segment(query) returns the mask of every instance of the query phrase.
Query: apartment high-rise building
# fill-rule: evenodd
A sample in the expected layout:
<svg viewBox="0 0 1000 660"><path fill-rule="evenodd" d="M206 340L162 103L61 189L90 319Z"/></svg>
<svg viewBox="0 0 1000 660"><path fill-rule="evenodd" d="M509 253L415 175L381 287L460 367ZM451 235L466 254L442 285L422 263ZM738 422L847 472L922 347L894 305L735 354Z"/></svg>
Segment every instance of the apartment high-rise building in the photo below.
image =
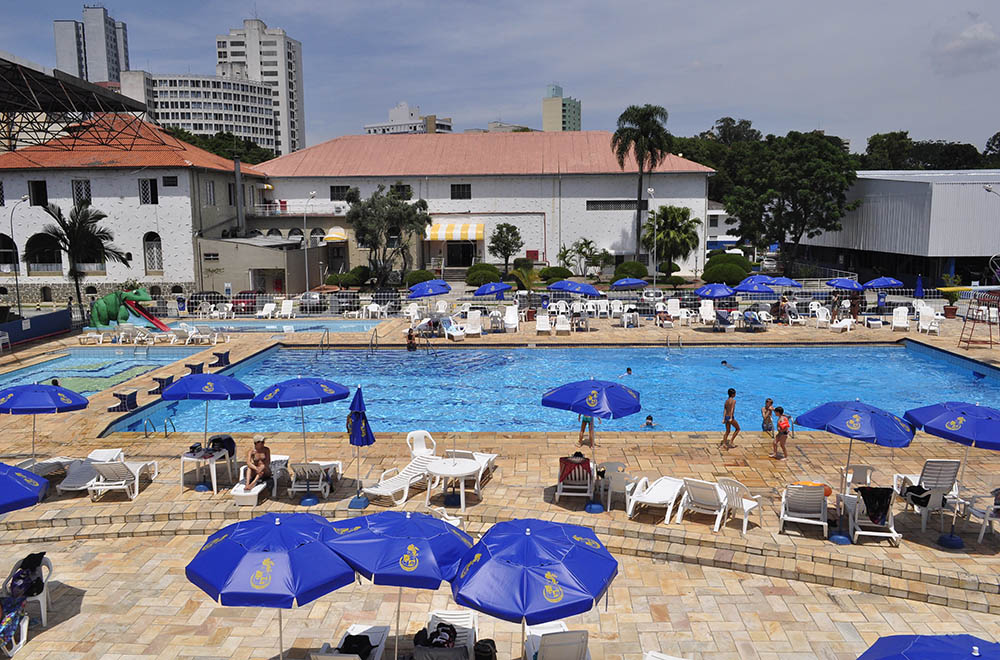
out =
<svg viewBox="0 0 1000 660"><path fill-rule="evenodd" d="M395 134L418 133L452 133L452 118L440 117L434 114L421 116L419 106L409 106L407 102L403 101L389 111L389 121L364 125L365 134Z"/></svg>
<svg viewBox="0 0 1000 660"><path fill-rule="evenodd" d="M546 89L546 94L542 101L542 131L581 131L581 101L570 97L564 97L562 87L556 84L549 84Z"/></svg>
<svg viewBox="0 0 1000 660"><path fill-rule="evenodd" d="M281 156L305 147L304 92L301 43L290 37L281 28L270 28L260 19L245 19L241 29L231 29L227 35L216 36L217 56L217 73L223 77L241 76L245 79L257 81L270 88L272 95L272 116L274 123L275 152Z"/></svg>
<svg viewBox="0 0 1000 660"><path fill-rule="evenodd" d="M120 72L129 70L127 28L124 22L114 20L103 6L83 6L83 20L54 20L54 32L57 64L56 68L91 82L120 82Z"/></svg>

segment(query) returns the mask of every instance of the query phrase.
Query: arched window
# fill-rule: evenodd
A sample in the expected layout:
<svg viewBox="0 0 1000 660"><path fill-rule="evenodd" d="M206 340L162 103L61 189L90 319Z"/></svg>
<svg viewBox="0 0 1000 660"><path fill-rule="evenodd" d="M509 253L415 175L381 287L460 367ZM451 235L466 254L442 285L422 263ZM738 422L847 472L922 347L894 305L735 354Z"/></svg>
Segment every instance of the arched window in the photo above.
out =
<svg viewBox="0 0 1000 660"><path fill-rule="evenodd" d="M35 234L29 238L26 244L26 252L29 256L28 272L62 274L62 253L56 240L52 237L45 234Z"/></svg>
<svg viewBox="0 0 1000 660"><path fill-rule="evenodd" d="M302 241L303 237L303 231L298 228L292 228L288 233L288 240L295 240Z"/></svg>
<svg viewBox="0 0 1000 660"><path fill-rule="evenodd" d="M182 294L183 292L183 287L178 285L175 285L171 287L171 293L174 294Z"/></svg>
<svg viewBox="0 0 1000 660"><path fill-rule="evenodd" d="M90 295L96 295L97 293L97 288L94 286L87 286L85 289L85 294Z"/></svg>
<svg viewBox="0 0 1000 660"><path fill-rule="evenodd" d="M8 291L7 287L0 286L0 295L8 295Z"/></svg>
<svg viewBox="0 0 1000 660"><path fill-rule="evenodd" d="M162 291L160 286L153 285L149 289L149 293L152 298L157 298L162 296Z"/></svg>
<svg viewBox="0 0 1000 660"><path fill-rule="evenodd" d="M282 231L276 228L270 228L267 232L267 236L272 237L282 237Z"/></svg>
<svg viewBox="0 0 1000 660"><path fill-rule="evenodd" d="M257 237L264 236L262 232L256 229L249 231L248 233L248 237Z"/></svg>
<svg viewBox="0 0 1000 660"><path fill-rule="evenodd" d="M145 263L145 271L147 275L156 274L162 274L163 270L163 261L162 244L160 236L154 232L147 232L143 238L143 247Z"/></svg>
<svg viewBox="0 0 1000 660"><path fill-rule="evenodd" d="M326 231L320 228L313 228L310 233L310 244L313 248L319 246L323 244L323 240L326 235Z"/></svg>
<svg viewBox="0 0 1000 660"><path fill-rule="evenodd" d="M43 302L52 302L52 292L51 288L47 286L42 286L40 292L41 298Z"/></svg>
<svg viewBox="0 0 1000 660"><path fill-rule="evenodd" d="M16 246L12 239L7 234L0 234L0 272L7 273L12 273L17 266L18 262L18 255Z"/></svg>

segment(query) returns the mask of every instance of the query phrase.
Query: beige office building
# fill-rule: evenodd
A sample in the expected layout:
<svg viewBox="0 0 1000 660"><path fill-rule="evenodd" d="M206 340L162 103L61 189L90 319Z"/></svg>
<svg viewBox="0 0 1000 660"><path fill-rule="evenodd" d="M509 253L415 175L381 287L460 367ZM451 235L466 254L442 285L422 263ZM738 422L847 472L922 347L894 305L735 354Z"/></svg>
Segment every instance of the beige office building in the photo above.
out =
<svg viewBox="0 0 1000 660"><path fill-rule="evenodd" d="M581 101L570 97L564 97L562 87L555 84L549 84L546 89L546 95L542 101L542 130L546 132L571 131L581 131Z"/></svg>

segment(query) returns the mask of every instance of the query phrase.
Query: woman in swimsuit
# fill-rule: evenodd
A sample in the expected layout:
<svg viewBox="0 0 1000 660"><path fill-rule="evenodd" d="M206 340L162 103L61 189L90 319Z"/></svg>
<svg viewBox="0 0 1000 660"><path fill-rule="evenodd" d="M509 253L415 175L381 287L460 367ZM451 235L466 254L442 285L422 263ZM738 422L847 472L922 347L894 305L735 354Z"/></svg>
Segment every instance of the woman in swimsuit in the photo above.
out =
<svg viewBox="0 0 1000 660"><path fill-rule="evenodd" d="M254 445L248 454L247 465L247 478L246 489L252 489L259 481L268 479L271 475L270 465L271 455L270 449L265 446L265 438L258 436L254 438Z"/></svg>

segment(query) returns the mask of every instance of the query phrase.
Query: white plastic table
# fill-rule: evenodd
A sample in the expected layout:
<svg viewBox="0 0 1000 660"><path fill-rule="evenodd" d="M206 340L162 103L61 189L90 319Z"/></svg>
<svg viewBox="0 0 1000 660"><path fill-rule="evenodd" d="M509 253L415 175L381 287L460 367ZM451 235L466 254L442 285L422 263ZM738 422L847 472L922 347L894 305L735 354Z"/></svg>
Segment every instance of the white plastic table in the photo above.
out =
<svg viewBox="0 0 1000 660"><path fill-rule="evenodd" d="M442 484L442 493L446 493L449 482L454 481L459 481L460 504L460 511L465 512L465 481L469 478L474 478L479 474L480 466L476 460L461 458L440 458L427 464L428 480L426 503L429 504L430 500L432 477L440 477Z"/></svg>
<svg viewBox="0 0 1000 660"><path fill-rule="evenodd" d="M207 466L211 476L213 494L218 492L217 477L217 463L222 460L225 464L230 483L232 483L232 471L231 464L228 457L228 453L224 448L214 452L203 451L196 454L188 452L181 455L180 486L182 493L184 485L184 468L185 462L195 462L195 469L196 479L200 480L202 467Z"/></svg>

